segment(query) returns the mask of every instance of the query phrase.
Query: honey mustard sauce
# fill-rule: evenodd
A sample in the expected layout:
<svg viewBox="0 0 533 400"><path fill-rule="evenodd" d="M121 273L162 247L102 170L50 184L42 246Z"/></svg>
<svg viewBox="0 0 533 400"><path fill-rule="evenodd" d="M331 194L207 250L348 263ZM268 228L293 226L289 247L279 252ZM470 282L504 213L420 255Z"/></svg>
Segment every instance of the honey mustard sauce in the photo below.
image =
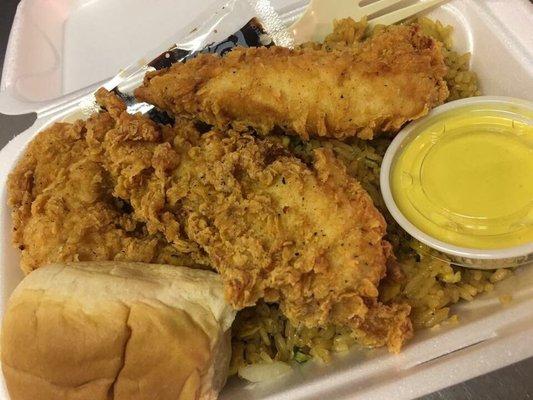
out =
<svg viewBox="0 0 533 400"><path fill-rule="evenodd" d="M518 118L515 114L502 111L471 109L462 109L440 115L427 123L412 140L406 143L393 165L391 175L391 186L393 198L403 215L420 230L441 241L458 246L481 249L496 249L517 246L533 242L533 125L530 117Z"/></svg>

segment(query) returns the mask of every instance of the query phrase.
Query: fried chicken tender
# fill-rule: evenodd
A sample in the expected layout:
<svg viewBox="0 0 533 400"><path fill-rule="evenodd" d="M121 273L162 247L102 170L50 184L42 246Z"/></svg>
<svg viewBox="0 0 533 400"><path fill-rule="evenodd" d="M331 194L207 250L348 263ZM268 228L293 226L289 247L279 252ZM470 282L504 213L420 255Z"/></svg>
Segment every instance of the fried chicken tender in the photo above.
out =
<svg viewBox="0 0 533 400"><path fill-rule="evenodd" d="M378 132L396 132L407 122L425 115L432 108L442 103L449 96L444 77L446 70L440 45L431 38L421 35L416 26L392 26L380 31L364 42L339 47L333 51L309 48L294 50L279 47L261 48L237 48L223 57L212 54L204 54L184 63L177 63L168 69L147 73L143 85L136 90L136 97L176 116L195 118L221 129L232 127L240 131L250 127L262 134L268 134L280 128L285 132L307 139L312 136L342 138L357 136L369 140Z"/></svg>
<svg viewBox="0 0 533 400"><path fill-rule="evenodd" d="M387 261L391 254L390 246L383 238L386 228L384 219L374 206L369 196L357 181L348 176L344 168L328 149L315 150L313 166L308 166L273 141L257 138L248 133L211 131L202 135L188 121L177 121L175 128L161 127L144 118L123 113L116 118L118 127L107 134L104 142L106 168L115 182L114 195L128 201L133 207L135 214L149 229L163 233L169 243L193 241L208 254L212 266L220 273L225 284L227 298L236 309L256 304L259 299L279 303L283 312L295 323L302 322L308 326L331 324L348 325L354 328L364 342L370 345L387 345L397 351L411 332L408 305L386 306L378 302L378 284L385 274ZM141 135L125 138L121 130L125 124L139 123L146 125ZM104 105L116 100L101 91L99 99ZM139 148L152 154L138 158Z"/></svg>
<svg viewBox="0 0 533 400"><path fill-rule="evenodd" d="M237 309L254 305L260 300L279 303L281 309L291 321L312 327L333 324L351 327L361 342L371 346L387 346L397 352L412 332L408 304L383 304L378 301L378 286L392 257L390 245L384 240L385 222L360 184L349 176L330 150L315 149L313 165L307 165L273 140L257 138L249 133L213 130L202 135L190 121L178 120L174 127L159 125L140 115L129 115L117 96L101 90L96 97L106 110L91 120L105 121L105 130L97 133L82 121L72 125L57 125L37 137L10 179L10 202L14 208L17 245L24 245L24 266L33 268L58 259L126 259L136 261L156 260L162 242L177 254L186 254L197 263L205 255L211 266L220 273L225 285L227 299ZM131 210L121 212L112 206L115 200L128 204ZM151 239L160 244L145 252L142 247ZM141 238L134 235L136 224L143 227Z"/></svg>
<svg viewBox="0 0 533 400"><path fill-rule="evenodd" d="M193 266L198 265L171 245L157 232L148 233L145 224L135 218L128 203L112 195L114 185L101 162L101 142L107 132L115 126L115 122L108 113L101 113L85 121L79 121L73 124L58 123L40 133L30 144L23 157L10 176L8 182L9 204L12 209L13 231L13 242L21 251L21 268L26 274L39 267L53 262L74 261L100 261L111 260L149 262ZM203 262L199 256L197 262Z"/></svg>

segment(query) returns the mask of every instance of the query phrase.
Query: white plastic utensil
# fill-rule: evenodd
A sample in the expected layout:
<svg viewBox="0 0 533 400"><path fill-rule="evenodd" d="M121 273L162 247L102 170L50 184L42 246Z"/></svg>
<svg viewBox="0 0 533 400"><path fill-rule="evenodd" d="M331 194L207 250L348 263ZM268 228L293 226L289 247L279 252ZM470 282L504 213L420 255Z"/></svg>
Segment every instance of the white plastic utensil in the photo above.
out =
<svg viewBox="0 0 533 400"><path fill-rule="evenodd" d="M357 20L367 16L370 24L392 24L408 18L437 5L443 3L448 0L419 0L415 2L402 0L311 0L306 10L299 20L294 23L290 28L293 32L296 44L312 41L322 41L331 30L331 21L342 18L350 17Z"/></svg>

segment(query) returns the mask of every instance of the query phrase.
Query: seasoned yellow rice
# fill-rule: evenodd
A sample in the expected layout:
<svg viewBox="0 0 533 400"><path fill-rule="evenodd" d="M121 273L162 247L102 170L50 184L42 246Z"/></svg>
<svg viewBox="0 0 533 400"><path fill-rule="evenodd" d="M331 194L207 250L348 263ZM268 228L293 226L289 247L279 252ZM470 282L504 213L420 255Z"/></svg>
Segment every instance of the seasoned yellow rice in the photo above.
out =
<svg viewBox="0 0 533 400"><path fill-rule="evenodd" d="M451 313L450 306L461 300L472 301L478 294L493 290L494 284L513 273L509 270L485 271L462 268L431 256L431 250L412 238L397 225L386 210L379 188L379 172L382 158L390 142L389 138L378 138L369 142L356 139L345 142L329 139L304 142L294 138L283 137L279 140L294 153L304 159L311 159L311 149L319 147L330 147L345 164L349 173L359 180L372 197L376 205L385 216L388 223L387 239L392 243L405 276L401 284L384 280L380 288L381 301L387 302L396 299L405 299L412 307L411 316L415 330L434 326L444 322L455 322L459 318ZM276 305L262 304L239 312L233 328L233 354L230 373L234 374L241 367L251 364L269 362L273 360L302 363L314 357L329 362L332 352L344 351L358 343L349 329L330 326L312 329L293 325L285 318ZM423 18L407 23L417 23L424 33L433 37L442 43L446 64L449 69L446 79L450 92L449 100L480 95L476 74L469 70L469 54L459 54L452 50L452 27ZM363 39L366 34L366 20L353 23L337 23L334 33L325 40L324 47L331 48L352 44ZM303 46L321 47L319 44L307 44Z"/></svg>

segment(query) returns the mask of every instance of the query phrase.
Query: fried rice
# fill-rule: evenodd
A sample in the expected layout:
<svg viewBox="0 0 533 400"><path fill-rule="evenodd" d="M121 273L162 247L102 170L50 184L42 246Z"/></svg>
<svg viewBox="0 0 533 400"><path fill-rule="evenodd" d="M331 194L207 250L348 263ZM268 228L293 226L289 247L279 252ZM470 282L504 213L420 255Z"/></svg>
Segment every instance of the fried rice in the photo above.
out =
<svg viewBox="0 0 533 400"><path fill-rule="evenodd" d="M382 159L391 139L383 137L370 141L354 139L344 142L328 139L303 142L293 137L280 137L279 140L295 154L305 160L311 160L311 151L318 147L327 147L332 149L340 160L345 164L349 173L361 182L387 220L388 226L387 239L392 243L403 273L401 282L384 279L380 287L380 296L382 302L406 301L412 306L411 317L415 330L433 327L442 323L453 323L458 321L458 316L453 314L451 306L460 301L471 301L479 294L493 290L495 284L512 274L512 270L504 269L493 271L468 269L453 265L449 262L432 256L431 250L411 237L392 219L385 206L379 187L379 175ZM275 361L303 363L313 358L328 362L334 352L345 351L355 345L364 346L364 343L358 343L350 329L332 326L313 328L292 325L284 316L276 305L262 303L238 313L232 334L232 356L230 373L235 375L242 367ZM451 93L447 101L480 95L476 73L469 70L470 54L458 54L452 47L452 34L453 28L427 18L421 18L406 22L418 24L422 32L441 42L448 72L445 78ZM371 34L365 20L355 22L349 19L336 22L334 32L326 38L323 44L309 43L302 46L323 47L330 49L354 44Z"/></svg>

